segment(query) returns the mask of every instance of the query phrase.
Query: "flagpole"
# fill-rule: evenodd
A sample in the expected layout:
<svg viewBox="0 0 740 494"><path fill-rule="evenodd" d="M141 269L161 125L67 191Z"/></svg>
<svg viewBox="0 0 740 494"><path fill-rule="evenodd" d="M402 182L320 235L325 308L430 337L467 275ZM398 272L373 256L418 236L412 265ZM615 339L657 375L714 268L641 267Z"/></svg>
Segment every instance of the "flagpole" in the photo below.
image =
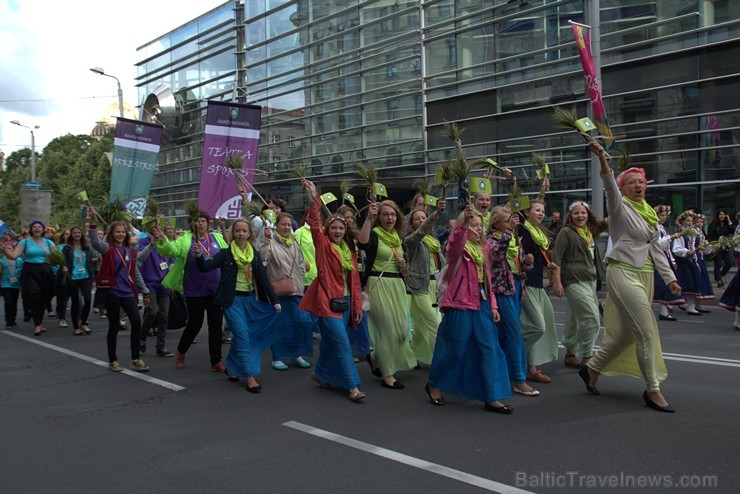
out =
<svg viewBox="0 0 740 494"><path fill-rule="evenodd" d="M588 12L590 28L591 52L597 79L603 90L601 68L600 39L600 0L590 0ZM603 184L600 175L600 165L599 158L595 155L591 153L591 178L590 182L592 193L591 210L598 219L604 218L604 195L602 194ZM592 119L595 119L595 114L593 109L593 105L589 105Z"/></svg>

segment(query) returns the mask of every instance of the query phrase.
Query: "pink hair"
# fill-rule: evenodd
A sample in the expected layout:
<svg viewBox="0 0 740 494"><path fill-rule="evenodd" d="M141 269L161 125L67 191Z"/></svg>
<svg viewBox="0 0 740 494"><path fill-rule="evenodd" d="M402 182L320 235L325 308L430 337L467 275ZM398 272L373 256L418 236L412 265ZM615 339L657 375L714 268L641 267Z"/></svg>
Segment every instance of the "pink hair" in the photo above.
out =
<svg viewBox="0 0 740 494"><path fill-rule="evenodd" d="M618 186L620 189L623 185L627 175L633 173L637 173L641 175L644 181L647 185L647 180L644 168L632 167L619 174L617 181Z"/></svg>

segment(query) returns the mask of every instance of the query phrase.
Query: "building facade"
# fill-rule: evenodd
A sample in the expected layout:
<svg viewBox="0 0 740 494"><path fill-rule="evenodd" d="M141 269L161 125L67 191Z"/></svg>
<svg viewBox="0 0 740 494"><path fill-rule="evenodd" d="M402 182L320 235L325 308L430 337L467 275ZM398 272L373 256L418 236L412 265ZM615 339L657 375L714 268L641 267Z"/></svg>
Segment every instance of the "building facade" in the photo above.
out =
<svg viewBox="0 0 740 494"><path fill-rule="evenodd" d="M166 213L183 216L183 202L197 196L206 101L212 99L262 105L257 187L264 195L285 198L292 212L302 212L306 202L293 168L303 164L324 189L337 191L341 181L352 180L356 197L365 196L355 169L357 161L375 164L392 197L402 202L414 195L410 185L416 177L431 177L451 154L452 142L441 132L446 121L461 127L464 155L471 161L489 157L516 171L521 189L532 193L538 189L533 153L546 157L552 176L547 209L564 211L572 199L591 199L591 161L581 137L554 124L553 107L575 108L580 117L588 115L590 106L569 20L585 23L594 18L590 9L599 10L603 100L619 151L629 152L633 166L642 166L654 182L647 193L650 204L669 203L675 211L694 206L711 215L717 207L740 210L740 2L730 0L370 0L251 0L229 2L140 48L139 93L143 105L142 118L156 119L165 125L165 137L152 190ZM505 183L494 180L494 195L503 203L508 192ZM595 200L604 200L600 189Z"/></svg>

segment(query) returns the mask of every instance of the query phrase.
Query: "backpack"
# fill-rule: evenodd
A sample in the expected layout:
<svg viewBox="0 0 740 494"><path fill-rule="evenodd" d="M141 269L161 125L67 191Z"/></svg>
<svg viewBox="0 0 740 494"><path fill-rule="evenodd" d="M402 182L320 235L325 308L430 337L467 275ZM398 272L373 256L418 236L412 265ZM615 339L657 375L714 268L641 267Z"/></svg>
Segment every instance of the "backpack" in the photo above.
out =
<svg viewBox="0 0 740 494"><path fill-rule="evenodd" d="M447 264L435 275L436 283L436 303L432 306L438 307L448 287L450 280L455 277L460 267L463 258L462 254L458 260L453 271L452 276L447 276L449 264Z"/></svg>

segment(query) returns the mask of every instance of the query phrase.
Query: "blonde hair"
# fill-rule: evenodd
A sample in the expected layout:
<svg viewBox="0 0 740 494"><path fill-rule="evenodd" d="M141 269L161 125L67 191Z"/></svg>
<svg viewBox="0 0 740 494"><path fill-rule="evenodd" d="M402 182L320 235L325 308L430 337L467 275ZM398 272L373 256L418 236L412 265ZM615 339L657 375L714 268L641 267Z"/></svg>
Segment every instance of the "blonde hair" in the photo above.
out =
<svg viewBox="0 0 740 494"><path fill-rule="evenodd" d="M490 212L489 224L487 226L487 233L491 233L495 229L494 224L499 222L501 220L506 216L512 217L514 213L513 213L508 205L496 205Z"/></svg>
<svg viewBox="0 0 740 494"><path fill-rule="evenodd" d="M231 224L230 230L232 241L235 237L234 232L236 224L240 223L245 223L248 227L249 235L248 233L247 242L254 243L256 239L256 234L254 230L250 221L245 218L241 217L236 219L232 225Z"/></svg>
<svg viewBox="0 0 740 494"><path fill-rule="evenodd" d="M395 211L396 215L396 220L393 228L395 229L400 237L403 237L403 230L404 216L398 205L394 201L390 200L384 200L378 204L378 215L375 220L373 226L381 226L380 220L382 208L385 207L389 207Z"/></svg>

